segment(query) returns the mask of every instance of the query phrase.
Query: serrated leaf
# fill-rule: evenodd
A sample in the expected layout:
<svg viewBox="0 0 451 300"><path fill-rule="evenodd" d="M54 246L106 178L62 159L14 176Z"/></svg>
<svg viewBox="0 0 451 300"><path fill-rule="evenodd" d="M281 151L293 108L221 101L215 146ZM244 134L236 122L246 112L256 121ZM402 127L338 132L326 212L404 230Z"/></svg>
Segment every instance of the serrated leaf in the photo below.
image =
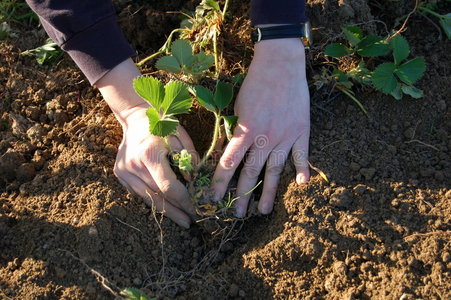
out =
<svg viewBox="0 0 451 300"><path fill-rule="evenodd" d="M409 56L410 52L409 44L405 38L399 34L398 34L390 40L390 46L393 52L393 54L394 60L396 65L398 65L405 59Z"/></svg>
<svg viewBox="0 0 451 300"><path fill-rule="evenodd" d="M422 90L415 87L411 85L402 85L402 87L401 88L403 93L408 95L412 97L413 98L418 99L423 97L423 92Z"/></svg>
<svg viewBox="0 0 451 300"><path fill-rule="evenodd" d="M451 39L451 13L447 13L449 14L444 15L444 17L439 20L439 22L444 31L447 36L448 39Z"/></svg>
<svg viewBox="0 0 451 300"><path fill-rule="evenodd" d="M161 137L165 137L175 132L179 122L178 120L166 117L162 119L159 113L154 107L149 107L146 112L149 122L149 130L151 134L157 136Z"/></svg>
<svg viewBox="0 0 451 300"><path fill-rule="evenodd" d="M386 94L390 94L396 88L398 83L395 76L394 77L395 65L392 63L383 63L376 68L372 75L372 79L374 87L379 90Z"/></svg>
<svg viewBox="0 0 451 300"><path fill-rule="evenodd" d="M209 111L216 112L217 110L214 100L213 92L208 89L201 86L195 86L194 88L196 97L198 102Z"/></svg>
<svg viewBox="0 0 451 300"><path fill-rule="evenodd" d="M349 42L352 46L356 46L361 40L363 36L363 33L361 29L357 26L344 25L341 27L344 34Z"/></svg>
<svg viewBox="0 0 451 300"><path fill-rule="evenodd" d="M165 93L163 85L159 80L152 77L146 76L139 76L133 80L133 85L134 89L138 95L148 102L154 107L159 111L164 98Z"/></svg>
<svg viewBox="0 0 451 300"><path fill-rule="evenodd" d="M399 66L395 72L399 79L405 83L409 85L413 84L419 79L422 77L426 67L424 59L421 57L417 57Z"/></svg>
<svg viewBox="0 0 451 300"><path fill-rule="evenodd" d="M216 1L212 0L205 0L200 4L204 4L212 8L217 11L221 10L220 9L219 5Z"/></svg>
<svg viewBox="0 0 451 300"><path fill-rule="evenodd" d="M233 115L231 116L223 116L224 122L224 126L227 138L230 141L233 135L233 129L234 127L237 123L238 117Z"/></svg>
<svg viewBox="0 0 451 300"><path fill-rule="evenodd" d="M173 56L165 56L161 58L156 62L156 66L158 69L173 73L180 73L181 71L181 67L177 59Z"/></svg>
<svg viewBox="0 0 451 300"><path fill-rule="evenodd" d="M191 44L187 41L186 40L178 39L172 43L171 50L172 55L175 57L180 65L181 66L191 65L193 61L192 48Z"/></svg>
<svg viewBox="0 0 451 300"><path fill-rule="evenodd" d="M173 81L166 84L165 89L165 93L163 102L161 106L163 110L165 115L170 115L186 113L188 112L192 105L192 99L189 93L188 88L183 82L177 81Z"/></svg>
<svg viewBox="0 0 451 300"><path fill-rule="evenodd" d="M359 42L357 46L357 53L362 56L365 57L371 57L382 56L387 54L389 50L389 46L386 42L386 41L379 37L374 35L368 35Z"/></svg>
<svg viewBox="0 0 451 300"><path fill-rule="evenodd" d="M203 71L211 67L214 63L214 56L205 54L205 52L201 51L196 55L195 54L196 67L196 71L199 72Z"/></svg>
<svg viewBox="0 0 451 300"><path fill-rule="evenodd" d="M402 98L401 84L398 83L396 87L390 94L391 95L397 100L403 99Z"/></svg>
<svg viewBox="0 0 451 300"><path fill-rule="evenodd" d="M221 111L231 103L233 96L233 85L231 84L220 81L218 81L215 91L214 96L214 101L220 113L220 111Z"/></svg>
<svg viewBox="0 0 451 300"><path fill-rule="evenodd" d="M335 43L328 45L324 51L326 55L337 58L340 57L342 57L350 54L351 52L351 50L344 45L340 43Z"/></svg>

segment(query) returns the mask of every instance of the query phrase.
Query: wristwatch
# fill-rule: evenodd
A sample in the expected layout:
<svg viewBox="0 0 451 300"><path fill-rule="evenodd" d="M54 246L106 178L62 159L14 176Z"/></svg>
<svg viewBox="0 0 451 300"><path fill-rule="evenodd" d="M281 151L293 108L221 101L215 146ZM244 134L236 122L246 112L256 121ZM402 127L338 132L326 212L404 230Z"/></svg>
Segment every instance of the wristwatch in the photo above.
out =
<svg viewBox="0 0 451 300"><path fill-rule="evenodd" d="M303 42L304 45L307 49L311 44L311 29L310 22L306 22L304 23L296 24L265 27L257 27L252 30L251 37L253 42L259 42L263 40L275 39L290 38L300 38Z"/></svg>

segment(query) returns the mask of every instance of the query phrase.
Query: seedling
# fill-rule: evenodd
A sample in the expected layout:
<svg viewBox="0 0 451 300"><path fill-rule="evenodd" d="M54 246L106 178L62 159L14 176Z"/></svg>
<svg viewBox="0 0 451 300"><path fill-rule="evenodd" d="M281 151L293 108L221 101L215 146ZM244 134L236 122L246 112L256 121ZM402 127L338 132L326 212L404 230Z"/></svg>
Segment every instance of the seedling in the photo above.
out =
<svg viewBox="0 0 451 300"><path fill-rule="evenodd" d="M222 125L230 138L232 130L237 121L237 116L226 116L222 114L223 110L230 104L233 98L233 85L222 81L218 81L214 92L206 88L199 85L187 87L188 85L179 81L172 81L165 85L153 77L141 76L134 80L133 84L136 92L152 106L147 110L147 114L149 121L149 130L151 134L165 138L167 147L170 148L167 138L170 134L176 134L176 129L179 123L175 116L180 114L187 113L193 104L193 99L190 95L190 93L196 97L199 104L214 114L215 118L215 125L211 145L199 164L193 167L191 154L185 149L178 153L173 154L171 157L179 171L187 182L194 202L199 208L204 209L206 205L210 207L215 207L215 211L220 207L211 202L210 179L212 171L207 164L215 148L221 133L221 127ZM200 210L201 214L205 214L205 210ZM202 201L205 197L208 201ZM210 213L210 209L206 211Z"/></svg>
<svg viewBox="0 0 451 300"><path fill-rule="evenodd" d="M144 293L137 289L133 288L126 288L120 292L120 295L123 296L123 299L128 300L155 300L155 298L151 298Z"/></svg>
<svg viewBox="0 0 451 300"><path fill-rule="evenodd" d="M55 61L61 57L62 53L62 52L58 47L56 43L54 42L49 38L44 45L31 50L27 50L21 53L21 55L27 56L31 56L35 57L39 65L49 64Z"/></svg>
<svg viewBox="0 0 451 300"><path fill-rule="evenodd" d="M354 82L362 85L371 87L384 93L392 95L396 99L401 99L403 94L407 94L414 98L420 98L424 95L421 90L413 86L416 81L421 78L425 70L425 61L420 56L405 62L411 52L407 40L398 33L391 36L385 39L374 35L365 36L360 28L356 26L342 26L342 30L349 44L349 45L338 43L328 45L325 50L326 55L337 58L348 56L358 57L360 61L356 67L346 72L335 68L328 77L323 74L319 84L333 77L335 81L335 87L349 97L367 114L366 110L362 104L355 96L352 90ZM374 71L370 71L367 65L367 62L374 61L376 57L385 56L392 52L393 61L383 63L377 66ZM366 62L364 58L369 58Z"/></svg>
<svg viewBox="0 0 451 300"><path fill-rule="evenodd" d="M192 82L197 82L200 77L214 64L214 56L205 54L202 50L197 54L193 54L193 50L191 44L185 40L176 40L171 47L171 55L162 57L157 61L156 66L158 69L173 73L178 73L189 77Z"/></svg>

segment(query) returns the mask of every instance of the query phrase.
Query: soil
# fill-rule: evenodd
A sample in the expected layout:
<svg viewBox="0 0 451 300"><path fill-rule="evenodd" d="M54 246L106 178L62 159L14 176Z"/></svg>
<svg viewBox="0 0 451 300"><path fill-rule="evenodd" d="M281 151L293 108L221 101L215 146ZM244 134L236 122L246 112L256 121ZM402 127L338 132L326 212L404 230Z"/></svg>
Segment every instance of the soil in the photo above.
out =
<svg viewBox="0 0 451 300"><path fill-rule="evenodd" d="M412 55L426 58L427 72L417 85L424 90L424 98L417 100L406 97L401 101L363 88L355 93L370 113L368 118L346 97L338 93L324 93L311 84L312 112L310 163L325 173L331 182L326 182L312 170L312 178L308 184L298 187L294 181L294 166L288 162L283 175L274 211L270 216L257 216L233 223L233 229L210 234L195 226L186 231L155 213L138 198L128 193L118 182L112 172L117 147L121 139L120 127L97 91L91 87L66 54L60 62L49 66L38 66L33 58L19 56L20 52L43 44L46 37L42 29L21 24L12 25L19 37L0 41L0 119L0 299L112 299L115 292L126 287L136 287L154 297L168 299L450 299L451 227L450 93L450 42L438 31L435 19L413 14L403 34L410 41ZM340 23L361 23L365 30L383 35L397 24L396 18L408 14L412 8L412 1L336 1L312 0L307 2L314 29L315 46L308 53L310 78L319 73L326 59L319 52L327 44L340 38ZM196 1L168 1L161 7L149 1L142 3L117 0L121 24L129 40L138 50L141 58L159 48L165 37L178 23L177 15L162 13L169 10L192 9ZM250 62L252 45L248 36L248 2L231 1L231 12L222 39L226 76L245 68ZM201 151L208 146L212 118L199 107L182 121ZM450 12L450 4L439 3L439 13Z"/></svg>

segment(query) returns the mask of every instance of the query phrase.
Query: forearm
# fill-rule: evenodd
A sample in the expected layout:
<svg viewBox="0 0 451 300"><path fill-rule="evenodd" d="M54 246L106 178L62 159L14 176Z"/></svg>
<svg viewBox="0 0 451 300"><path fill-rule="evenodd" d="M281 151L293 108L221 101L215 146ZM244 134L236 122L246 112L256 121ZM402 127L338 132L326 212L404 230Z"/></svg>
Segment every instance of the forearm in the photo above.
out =
<svg viewBox="0 0 451 300"><path fill-rule="evenodd" d="M274 24L294 24L303 22L307 21L305 14L305 0L281 0L277 1L271 0L251 0L251 20L253 25Z"/></svg>

